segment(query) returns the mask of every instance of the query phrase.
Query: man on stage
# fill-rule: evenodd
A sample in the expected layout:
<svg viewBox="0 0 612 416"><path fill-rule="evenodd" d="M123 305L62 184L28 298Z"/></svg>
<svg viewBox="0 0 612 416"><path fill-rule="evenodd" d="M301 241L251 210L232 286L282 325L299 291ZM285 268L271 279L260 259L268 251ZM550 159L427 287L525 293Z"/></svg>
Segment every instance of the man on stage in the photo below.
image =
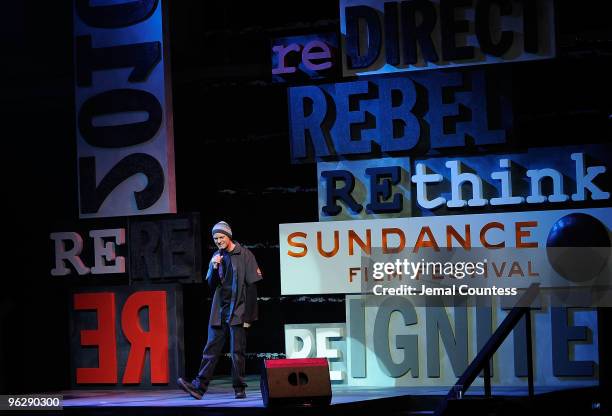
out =
<svg viewBox="0 0 612 416"><path fill-rule="evenodd" d="M210 262L206 278L210 288L214 292L210 314L207 343L204 348L202 361L197 376L191 383L182 378L178 378L178 386L197 399L201 399L205 393L229 333L232 364L232 380L236 399L246 398L244 377L245 371L246 333L252 322L257 320L257 292L255 283L263 279L255 258L251 251L232 240L232 230L226 222L222 221L214 225L212 232L213 239L218 249L214 254Z"/></svg>

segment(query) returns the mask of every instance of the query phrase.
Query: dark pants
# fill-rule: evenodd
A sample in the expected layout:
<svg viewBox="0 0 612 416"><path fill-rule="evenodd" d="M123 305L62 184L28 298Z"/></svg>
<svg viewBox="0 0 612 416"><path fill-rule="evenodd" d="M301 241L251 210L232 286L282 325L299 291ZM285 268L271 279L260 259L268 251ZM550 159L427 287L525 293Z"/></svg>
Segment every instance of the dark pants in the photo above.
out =
<svg viewBox="0 0 612 416"><path fill-rule="evenodd" d="M197 377L200 383L201 389L206 390L214 372L218 360L226 341L229 332L230 337L230 349L232 361L232 381L234 388L247 387L244 381L245 369L246 329L241 325L236 325L230 326L224 320L221 327L217 327L209 326L207 343L204 348L202 360Z"/></svg>

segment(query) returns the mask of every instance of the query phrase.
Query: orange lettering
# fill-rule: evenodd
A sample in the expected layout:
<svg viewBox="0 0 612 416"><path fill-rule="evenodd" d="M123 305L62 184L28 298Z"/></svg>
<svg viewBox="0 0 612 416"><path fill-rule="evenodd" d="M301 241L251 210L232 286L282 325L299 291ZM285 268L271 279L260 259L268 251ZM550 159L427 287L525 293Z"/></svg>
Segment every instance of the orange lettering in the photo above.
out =
<svg viewBox="0 0 612 416"><path fill-rule="evenodd" d="M487 223L481 230L480 235L480 240L483 246L483 247L493 249L501 248L505 247L505 242L503 241L497 244L493 244L489 243L486 239L486 234L490 229L495 228L503 230L505 229L503 224L498 222Z"/></svg>
<svg viewBox="0 0 612 416"><path fill-rule="evenodd" d="M320 254L324 257L329 258L334 256L338 252L339 248L339 231L335 230L337 231L334 231L334 246L332 250L328 252L323 249L322 246L322 234L319 230L317 233L317 248Z"/></svg>
<svg viewBox="0 0 612 416"><path fill-rule="evenodd" d="M513 275L517 275L523 277L524 277L524 274L520 265L518 261L514 261L511 267L510 273L509 271L508 277L512 277Z"/></svg>
<svg viewBox="0 0 612 416"><path fill-rule="evenodd" d="M405 241L406 241L404 232L400 229L396 228L383 228L382 231L382 251L384 254L395 253L399 253L404 249L405 245ZM398 246L393 248L389 248L388 245L387 238L388 234L395 234L399 236L400 242Z"/></svg>
<svg viewBox="0 0 612 416"><path fill-rule="evenodd" d="M357 267L350 267L349 270L349 283L352 283L353 281L353 277L358 273L356 272L361 270L361 268Z"/></svg>
<svg viewBox="0 0 612 416"><path fill-rule="evenodd" d="M303 232L295 232L290 234L287 238L287 242L289 246L294 247L301 248L304 250L300 252L293 252L288 249L287 255L298 258L303 257L307 254L308 248L306 244L293 241L294 238L298 237L302 238L306 238L307 234Z"/></svg>
<svg viewBox="0 0 612 416"><path fill-rule="evenodd" d="M349 230L348 233L349 255L354 255L354 242L356 242L358 246L362 249L362 251L369 255L371 254L371 230L367 228L366 233L366 242L364 243L354 230Z"/></svg>
<svg viewBox="0 0 612 416"><path fill-rule="evenodd" d="M465 224L465 238L461 237L461 236L455 228L447 224L446 231L446 239L447 249L450 251L452 247L452 241L451 237L454 237L457 242L458 242L460 246L467 250L471 249L471 241L470 224Z"/></svg>
<svg viewBox="0 0 612 416"><path fill-rule="evenodd" d="M528 221L526 222L518 222L515 224L516 240L516 248L534 248L538 247L538 242L523 242L523 237L531 237L531 231L523 230L523 227L538 227L538 221Z"/></svg>
<svg viewBox="0 0 612 416"><path fill-rule="evenodd" d="M528 275L531 276L539 276L539 273L536 272L532 270L532 265L531 261L528 261Z"/></svg>
<svg viewBox="0 0 612 416"><path fill-rule="evenodd" d="M503 263L502 261L501 269L498 269L498 268L495 262L492 263L494 271L497 277L502 277L506 264L505 260Z"/></svg>
<svg viewBox="0 0 612 416"><path fill-rule="evenodd" d="M431 228L427 226L423 226L421 230L414 248L413 249L414 254L422 247L433 247L435 251L439 251L439 247L430 229ZM428 237L428 241L424 240L425 235L429 236Z"/></svg>

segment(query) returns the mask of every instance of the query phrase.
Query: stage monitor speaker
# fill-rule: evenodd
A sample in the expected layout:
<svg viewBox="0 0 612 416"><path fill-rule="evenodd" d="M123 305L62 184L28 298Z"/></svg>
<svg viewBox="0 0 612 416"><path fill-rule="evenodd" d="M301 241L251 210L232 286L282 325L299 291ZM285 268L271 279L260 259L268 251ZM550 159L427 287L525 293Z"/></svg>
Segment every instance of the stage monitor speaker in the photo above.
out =
<svg viewBox="0 0 612 416"><path fill-rule="evenodd" d="M305 359L286 359L264 360L260 383L263 401L266 407L300 406L304 407L313 406L323 406L330 405L332 396L328 362L326 358L309 358Z"/></svg>

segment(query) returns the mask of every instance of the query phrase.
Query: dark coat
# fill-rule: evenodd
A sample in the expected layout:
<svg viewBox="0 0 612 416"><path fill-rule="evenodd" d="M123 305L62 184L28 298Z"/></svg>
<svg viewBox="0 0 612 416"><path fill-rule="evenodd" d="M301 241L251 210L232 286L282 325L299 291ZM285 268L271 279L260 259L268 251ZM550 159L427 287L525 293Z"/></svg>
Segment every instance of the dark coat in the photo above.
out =
<svg viewBox="0 0 612 416"><path fill-rule="evenodd" d="M234 251L225 254L230 256L233 277L232 282L232 294L230 308L230 325L241 325L244 323L250 323L258 319L257 296L257 291L255 283L262 280L262 275L259 269L255 258L251 251L234 241L235 245ZM209 323L210 326L221 326L222 291L221 284L218 274L218 270L213 268L212 261L209 266L206 278L210 288L214 291ZM219 253L217 250L213 255L213 257Z"/></svg>

